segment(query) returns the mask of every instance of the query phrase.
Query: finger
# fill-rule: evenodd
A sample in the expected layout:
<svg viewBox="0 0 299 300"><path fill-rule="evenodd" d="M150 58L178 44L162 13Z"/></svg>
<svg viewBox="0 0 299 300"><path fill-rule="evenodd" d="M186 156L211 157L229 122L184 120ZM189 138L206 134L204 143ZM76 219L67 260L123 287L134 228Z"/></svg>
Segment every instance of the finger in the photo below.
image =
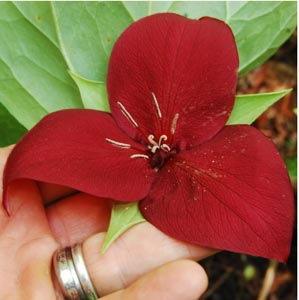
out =
<svg viewBox="0 0 299 300"><path fill-rule="evenodd" d="M59 185L42 182L38 182L38 186L40 190L40 192L42 196L43 201L48 204L52 202L69 196L73 194L78 193L79 192L75 190L68 187Z"/></svg>
<svg viewBox="0 0 299 300"><path fill-rule="evenodd" d="M58 245L50 237L30 242L20 247L14 257L17 263L13 270L15 277L14 287L12 289L8 290L12 297L4 298L7 299L25 299L36 300L40 299L47 300L53 300L57 299L55 293L52 281L51 270L52 255Z"/></svg>
<svg viewBox="0 0 299 300"><path fill-rule="evenodd" d="M15 299L37 299L54 300L55 296L51 278L50 267L52 255L57 247L57 244L51 235L47 220L38 189L33 181L23 180L19 180L12 183L8 189L8 196L11 200L10 205L10 214L6 226L1 228L0 243L1 247L0 260L0 278L7 278L7 284L4 290L0 290L0 298ZM1 292L6 293L4 296Z"/></svg>
<svg viewBox="0 0 299 300"><path fill-rule="evenodd" d="M2 187L3 182L2 181L4 168L8 157L10 153L13 148L13 146L11 146L4 148L0 148L0 222L7 219L8 216L6 211L4 210L2 202L3 202L2 194L3 192L3 185ZM1 226L1 222L0 224Z"/></svg>
<svg viewBox="0 0 299 300"><path fill-rule="evenodd" d="M106 231L108 226L111 210L111 201L94 197L86 194L80 193L57 202L47 207L47 214L50 226L54 236L58 242L62 247L73 245L74 243L83 241L88 237L98 232Z"/></svg>
<svg viewBox="0 0 299 300"><path fill-rule="evenodd" d="M103 300L150 300L154 299L165 300L196 300L203 294L207 287L208 281L205 271L197 263L186 260L181 260L166 264L142 277L133 284L127 288L114 293L108 296L101 298Z"/></svg>
<svg viewBox="0 0 299 300"><path fill-rule="evenodd" d="M38 299L49 300L53 300L57 299L54 290L51 277L50 268L52 253L56 248L54 240L49 239L37 240L26 244L19 248L15 247L10 247L10 251L5 254L5 247L2 246L0 257L0 276L1 280L0 299L12 299L16 300L27 299L33 300Z"/></svg>
<svg viewBox="0 0 299 300"><path fill-rule="evenodd" d="M106 295L110 293L124 288L136 280L141 276L161 265L174 260L186 258L196 260L202 259L213 253L216 250L186 244L173 239L165 235L150 224L145 222L133 227L114 242L104 255L99 254L104 238L104 233L98 234L87 239L83 245L83 250L85 258L91 277L96 284L96 288L101 295Z"/></svg>
<svg viewBox="0 0 299 300"><path fill-rule="evenodd" d="M8 221L6 234L9 235L17 240L24 242L43 238L51 235L50 227L49 226L40 194L36 184L30 180L18 180L11 183L8 188L8 197L10 198L9 207L10 216Z"/></svg>

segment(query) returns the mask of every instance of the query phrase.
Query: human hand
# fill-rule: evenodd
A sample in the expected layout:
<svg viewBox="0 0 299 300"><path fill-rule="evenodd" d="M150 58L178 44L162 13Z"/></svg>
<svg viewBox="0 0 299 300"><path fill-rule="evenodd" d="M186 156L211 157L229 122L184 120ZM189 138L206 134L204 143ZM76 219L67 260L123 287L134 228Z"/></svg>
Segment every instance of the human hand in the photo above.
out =
<svg viewBox="0 0 299 300"><path fill-rule="evenodd" d="M185 244L169 238L148 223L142 223L135 226L113 243L105 255L100 255L100 250L108 224L111 206L109 200L101 199L80 193L70 196L66 196L70 191L64 188L41 184L41 190L31 181L24 180L13 183L9 188L10 206L10 215L8 217L1 204L0 215L0 299L62 299L61 293L56 292L52 283L51 267L53 254L57 248L73 244L84 240L83 249L86 264L95 287L104 300L131 299L181 299L197 299L205 290L207 283L207 278L202 268L196 263L186 259L198 260L210 254L212 250ZM0 174L2 174L5 163L11 148L0 149ZM42 198L48 202L59 198L60 200L48 205L45 210Z"/></svg>

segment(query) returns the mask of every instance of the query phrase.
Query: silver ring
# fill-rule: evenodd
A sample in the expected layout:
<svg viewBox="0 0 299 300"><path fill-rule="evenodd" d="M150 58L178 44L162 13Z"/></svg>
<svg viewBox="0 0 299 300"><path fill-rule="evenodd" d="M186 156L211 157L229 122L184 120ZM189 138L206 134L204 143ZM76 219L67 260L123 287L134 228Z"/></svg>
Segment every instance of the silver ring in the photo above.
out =
<svg viewBox="0 0 299 300"><path fill-rule="evenodd" d="M71 248L74 265L80 282L86 296L88 300L94 300L98 299L98 297L94 287L88 273L84 260L82 250L82 246L81 244L77 244Z"/></svg>
<svg viewBox="0 0 299 300"><path fill-rule="evenodd" d="M81 248L81 244L76 244L75 246L57 250L53 257L53 262L55 273L61 288L64 295L67 300L94 300L99 298L93 286L89 276L87 269L85 265L83 256Z"/></svg>

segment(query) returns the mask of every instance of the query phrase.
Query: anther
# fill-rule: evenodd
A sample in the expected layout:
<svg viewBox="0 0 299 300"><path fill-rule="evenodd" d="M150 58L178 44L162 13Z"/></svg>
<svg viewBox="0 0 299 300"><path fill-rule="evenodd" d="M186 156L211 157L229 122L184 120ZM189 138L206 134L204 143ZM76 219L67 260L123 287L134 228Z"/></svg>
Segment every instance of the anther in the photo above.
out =
<svg viewBox="0 0 299 300"><path fill-rule="evenodd" d="M179 116L179 115L180 114L176 113L172 121L171 128L170 130L172 135L175 133L177 123Z"/></svg>
<svg viewBox="0 0 299 300"><path fill-rule="evenodd" d="M136 122L132 116L126 109L122 103L118 101L117 103L121 110L121 111L124 115L134 126L135 127L137 128L138 126L137 122Z"/></svg>
<svg viewBox="0 0 299 300"><path fill-rule="evenodd" d="M152 153L155 153L158 148L159 150L159 145L153 145L155 146L151 147L151 149L150 149Z"/></svg>
<svg viewBox="0 0 299 300"><path fill-rule="evenodd" d="M159 139L158 144L155 140L154 134L153 136L152 134L148 136L148 141L149 141L151 145L148 145L148 149L153 153L155 153L160 148L166 152L170 152L171 148L166 144L162 142L167 140L167 136L165 135L161 135Z"/></svg>
<svg viewBox="0 0 299 300"><path fill-rule="evenodd" d="M159 147L166 152L170 152L171 150L171 149L167 144L163 144Z"/></svg>
<svg viewBox="0 0 299 300"><path fill-rule="evenodd" d="M107 138L105 138L106 141L114 146L121 148L127 149L131 148L131 145L129 144L118 142L114 140Z"/></svg>
<svg viewBox="0 0 299 300"><path fill-rule="evenodd" d="M158 142L159 147L162 143L162 142L167 140L167 136L165 135L161 135L159 139L159 144Z"/></svg>
<svg viewBox="0 0 299 300"><path fill-rule="evenodd" d="M157 99L154 93L152 91L151 95L152 93L152 97L154 104L154 105L156 109L157 114L160 119L162 119L162 115Z"/></svg>
<svg viewBox="0 0 299 300"><path fill-rule="evenodd" d="M149 156L144 154L134 154L129 157L131 158L138 158L149 159Z"/></svg>
<svg viewBox="0 0 299 300"><path fill-rule="evenodd" d="M159 146L158 143L153 139L155 139L154 135L150 134L148 137L148 141L153 145L155 146Z"/></svg>

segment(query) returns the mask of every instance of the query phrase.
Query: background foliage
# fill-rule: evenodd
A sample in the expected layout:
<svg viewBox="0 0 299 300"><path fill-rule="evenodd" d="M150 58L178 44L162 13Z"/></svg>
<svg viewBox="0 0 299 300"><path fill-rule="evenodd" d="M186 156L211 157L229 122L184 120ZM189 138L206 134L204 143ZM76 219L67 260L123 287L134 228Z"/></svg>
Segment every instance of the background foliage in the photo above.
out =
<svg viewBox="0 0 299 300"><path fill-rule="evenodd" d="M24 128L29 129L37 123L47 113L66 108L82 107L105 110L109 110L105 86L108 61L114 43L123 30L136 20L147 15L159 12L173 12L192 18L198 18L207 15L222 19L231 26L235 35L240 57L240 75L253 69L269 58L290 35L296 26L296 2L280 1L245 1L195 2L183 1L91 2L27 2L0 2L0 117L0 147L15 142L24 134Z"/></svg>

